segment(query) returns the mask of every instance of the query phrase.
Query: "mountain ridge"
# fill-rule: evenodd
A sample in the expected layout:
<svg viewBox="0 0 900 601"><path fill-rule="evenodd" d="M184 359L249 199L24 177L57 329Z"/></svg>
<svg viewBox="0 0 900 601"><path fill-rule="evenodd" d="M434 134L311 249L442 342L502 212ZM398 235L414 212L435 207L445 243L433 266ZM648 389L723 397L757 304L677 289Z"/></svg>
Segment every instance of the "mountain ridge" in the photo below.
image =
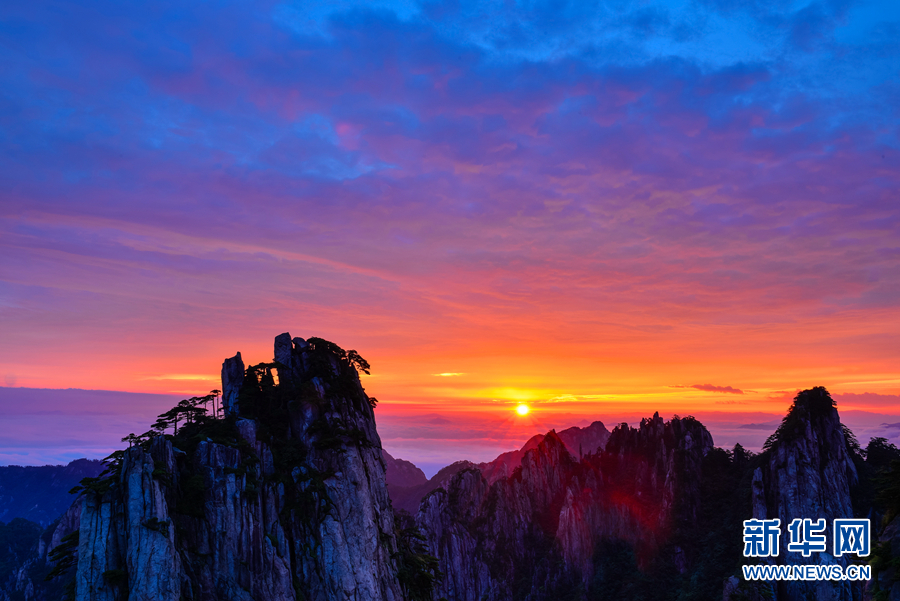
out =
<svg viewBox="0 0 900 601"><path fill-rule="evenodd" d="M75 459L65 465L29 466L0 466L0 522L7 522L18 517L46 526L67 510L72 501L69 491L85 477L97 477L105 468L101 460Z"/></svg>
<svg viewBox="0 0 900 601"><path fill-rule="evenodd" d="M20 548L12 572L0 585L3 596L34 601L59 600L57 590L79 601L162 600L365 600L533 601L623 599L663 601L721 598L798 600L811 595L831 601L871 598L873 591L857 583L819 583L774 587L734 580L741 562L740 522L753 516L792 517L790 513L824 506L829 515L850 517L859 511L894 522L884 530L872 564L881 566L875 581L885 591L900 591L900 581L885 550L900 539L900 509L877 478L900 453L885 441L860 449L824 388L801 392L761 454L717 448L706 427L693 417L662 419L657 412L634 427L620 423L610 432L601 424L537 435L493 466L460 461L439 471L441 485L424 493L414 513L392 506L387 465L400 466L394 482L421 482L422 474L383 451L373 418L377 401L365 395L356 372L370 368L360 356L319 338L304 340L284 334L275 339L274 362L245 366L239 353L223 363L223 418L210 419L200 408L206 397L187 399L161 417L152 431L132 439L130 448L111 455L105 477L84 479L80 500L43 534L34 557L22 563ZM606 439L593 450L573 449L578 436ZM55 563L57 577L47 586L41 579Z"/></svg>

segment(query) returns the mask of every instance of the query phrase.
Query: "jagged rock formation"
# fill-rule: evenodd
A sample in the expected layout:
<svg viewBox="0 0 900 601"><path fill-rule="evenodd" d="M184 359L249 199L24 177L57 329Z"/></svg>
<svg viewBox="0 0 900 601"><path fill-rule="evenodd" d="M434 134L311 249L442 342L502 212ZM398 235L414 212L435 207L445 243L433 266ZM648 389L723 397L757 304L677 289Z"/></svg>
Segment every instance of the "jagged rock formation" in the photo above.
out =
<svg viewBox="0 0 900 601"><path fill-rule="evenodd" d="M9 466L0 466L0 522L8 522L16 518L23 518L44 526L48 525L66 511L73 501L68 491L86 477L96 477L104 468L103 462L97 460L77 459L66 465L51 465L35 467Z"/></svg>
<svg viewBox="0 0 900 601"><path fill-rule="evenodd" d="M432 600L466 601L623 599L665 601L714 598L788 601L817 600L897 599L900 519L900 451L882 439L873 441L864 455L842 425L825 389L803 391L761 455L716 449L707 430L693 418L644 419L636 429L622 423L610 433L598 422L583 430L535 436L523 449L482 465L461 462L445 468L429 482L398 490L429 488L412 519L402 511L395 517L387 495L385 460L374 424L373 404L361 388L354 365L369 369L362 358L321 339L304 340L284 334L275 339L275 362L244 367L239 353L223 365L223 420L204 417L186 404L179 434L137 437L135 446L112 457L112 475L85 480L81 499L35 543L35 556L1 575L0 601L61 599L69 581L78 601L157 600ZM879 562L878 585L796 582L760 586L737 580L741 558L740 522L751 517L780 517L784 525L795 517L852 517L854 511L886 519L873 560ZM74 561L70 575L44 584L52 548L58 568ZM777 562L802 564L812 561L787 552L785 535ZM879 488L872 484L892 460L897 465ZM815 560L845 564L846 560L819 553ZM579 438L598 442L598 450L587 452ZM22 561L24 545L14 547L14 563ZM437 567L444 576L434 582Z"/></svg>
<svg viewBox="0 0 900 601"><path fill-rule="evenodd" d="M530 438L521 449L500 454L493 461L476 464L468 461L458 461L440 470L430 479L410 485L390 483L390 466L388 470L389 488L394 508L400 509L415 515L422 499L428 493L438 488L446 489L455 474L465 469L479 469L490 485L502 478L511 476L515 470L521 466L523 458L527 452L538 447L546 435L538 434ZM568 428L556 434L572 456L580 459L584 454L595 453L603 448L610 434L601 421L597 421L585 428L575 427Z"/></svg>
<svg viewBox="0 0 900 601"><path fill-rule="evenodd" d="M405 597L396 558L400 550L385 482L385 469L372 409L352 363L355 355L321 339L304 340L284 334L276 338L275 363L244 367L240 354L226 360L222 368L224 420L200 420L182 427L177 436L157 436L126 450L113 477L95 484L82 497L76 577L77 601L148 600L373 600L398 601Z"/></svg>
<svg viewBox="0 0 900 601"><path fill-rule="evenodd" d="M231 415L239 414L239 394L243 384L244 376L244 366L240 351L235 356L227 359L223 362L221 373L222 389L222 405L225 415Z"/></svg>
<svg viewBox="0 0 900 601"><path fill-rule="evenodd" d="M454 476L462 470L471 469L477 469L477 465L469 461L463 460L454 463L441 469L430 479L423 483L409 487L390 487L389 489L394 509L404 511L415 515L423 498L430 492L439 488L446 489Z"/></svg>
<svg viewBox="0 0 900 601"><path fill-rule="evenodd" d="M780 518L784 533L780 540L780 553L770 563L795 565L814 564L836 564L846 567L849 563L848 556L834 557L832 553L832 521L836 518L854 518L849 488L857 483L858 477L839 416L833 400L823 387L800 392L781 425L767 443L767 449L760 458L762 464L754 470L752 482L752 517L758 519ZM778 599L796 599L813 598L819 601L853 601L853 586L848 582L816 581L778 582L774 589ZM788 550L787 525L795 518L824 519L827 525L826 531L828 552L812 554L808 557Z"/></svg>
<svg viewBox="0 0 900 601"><path fill-rule="evenodd" d="M425 536L429 551L440 559L440 567L445 576L434 596L457 600L546 599L583 590L592 576L592 562L596 543L604 538L626 541L638 549L642 561L653 554L678 520L696 521L699 471L702 459L712 446L712 439L704 427L691 417L664 422L657 414L634 429L624 424L613 430L604 452L576 460L556 433L551 431L532 449L525 452L521 465L512 475L490 484L478 469L463 470L454 477L447 490L439 489L423 498L416 520Z"/></svg>
<svg viewBox="0 0 900 601"><path fill-rule="evenodd" d="M596 421L584 428L571 427L556 433L559 438L573 457L580 459L586 454L593 454L604 448L610 434L602 422ZM477 466L482 472L484 476L491 484L501 478L510 476L515 469L519 467L526 452L537 447L544 438L544 434L537 434L527 441L521 449L501 454L492 461L479 464Z"/></svg>

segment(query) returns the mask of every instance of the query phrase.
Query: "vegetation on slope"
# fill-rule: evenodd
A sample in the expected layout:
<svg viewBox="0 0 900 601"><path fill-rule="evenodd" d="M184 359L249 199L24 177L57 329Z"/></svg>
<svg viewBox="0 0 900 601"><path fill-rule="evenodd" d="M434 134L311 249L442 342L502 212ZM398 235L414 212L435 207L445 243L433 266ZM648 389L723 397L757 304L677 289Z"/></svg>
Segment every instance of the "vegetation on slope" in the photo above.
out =
<svg viewBox="0 0 900 601"><path fill-rule="evenodd" d="M140 435L130 434L122 439L130 447L139 447L149 452L157 439L164 438L183 454L176 461L177 474L169 474L165 465L159 465L152 475L169 488L174 498L173 518L176 536L192 531L192 520L204 519L206 484L203 476L194 472L190 460L200 443L207 441L239 449L241 458L240 467L225 470L245 479L244 492L248 503L258 502L263 485L268 481L285 484L281 520L299 519L308 523L307 532L310 537L318 536L318 527L332 506L324 482L335 474L318 470L310 461L311 451L337 450L354 446L363 448L373 446L365 433L333 416L326 419L324 415L333 403L357 412L369 412L377 406L377 400L367 396L359 385L357 372L370 373L371 366L354 350L346 351L337 345L321 338L310 338L305 349L307 362L302 379L295 380L278 361L247 366L238 396L239 415L226 415L218 411L220 390L213 390L207 395L186 399L162 414L148 431ZM440 576L435 559L427 555L416 533L399 525L388 539L396 541L392 551L401 584L411 599L430 599L434 579ZM118 450L105 459L106 470L95 478L86 478L70 492L103 496L116 488L127 450ZM241 437L237 422L243 418L255 420L257 440L264 442L272 452L275 473L264 474L256 450ZM292 418L306 406L318 407L321 417L309 426L302 440L291 430ZM62 578L74 564L74 549L69 541L53 551L57 566L51 578ZM111 573L103 576L112 584L121 583L127 575ZM169 528L169 523L152 526Z"/></svg>

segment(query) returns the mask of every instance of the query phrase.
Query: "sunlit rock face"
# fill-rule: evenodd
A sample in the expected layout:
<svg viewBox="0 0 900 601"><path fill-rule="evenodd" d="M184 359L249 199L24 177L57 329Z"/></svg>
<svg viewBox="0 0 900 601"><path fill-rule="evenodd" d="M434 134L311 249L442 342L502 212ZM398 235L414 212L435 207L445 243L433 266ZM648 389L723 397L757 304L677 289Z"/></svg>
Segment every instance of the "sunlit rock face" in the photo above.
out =
<svg viewBox="0 0 900 601"><path fill-rule="evenodd" d="M854 517L849 488L857 482L857 472L848 450L847 441L834 403L824 388L818 387L800 393L782 425L773 436L767 452L763 454L763 464L753 472L752 497L753 517L759 519L779 518L783 527L778 558L770 562L799 565L808 564L831 564L848 565L847 556L834 557L832 553L832 519ZM802 554L788 551L789 538L785 527L795 518L825 519L828 553L814 553L806 559ZM815 599L819 601L849 601L854 598L850 584L827 581L809 582L796 581L778 583L775 592L779 599Z"/></svg>
<svg viewBox="0 0 900 601"><path fill-rule="evenodd" d="M352 364L322 340L318 345L284 334L275 339L275 363L244 369L240 354L223 364L223 403L227 417L217 422L183 424L179 436L157 436L126 451L115 479L105 492L85 491L81 503L76 583L77 601L282 600L398 601L404 598L393 556L399 551L373 411Z"/></svg>
<svg viewBox="0 0 900 601"><path fill-rule="evenodd" d="M426 537L429 549L440 561L445 576L434 596L463 601L486 599L548 599L582 589L590 579L595 543L604 537L630 542L641 557L651 555L672 528L673 520L695 520L699 498L700 463L713 444L707 429L694 419L664 421L656 414L635 429L623 424L610 433L605 451L576 460L556 432L547 433L534 448L525 452L519 468L491 485L479 470L465 470L456 475L447 489L434 491L423 499L416 520Z"/></svg>

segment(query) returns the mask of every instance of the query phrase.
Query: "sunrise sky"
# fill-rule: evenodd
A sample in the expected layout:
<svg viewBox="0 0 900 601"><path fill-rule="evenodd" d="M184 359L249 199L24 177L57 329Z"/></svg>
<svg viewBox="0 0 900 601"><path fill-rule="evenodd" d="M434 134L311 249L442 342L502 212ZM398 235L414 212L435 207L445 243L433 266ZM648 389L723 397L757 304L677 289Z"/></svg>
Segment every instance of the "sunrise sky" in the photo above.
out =
<svg viewBox="0 0 900 601"><path fill-rule="evenodd" d="M179 398L217 388L221 360L239 350L249 363L270 360L275 335L320 336L360 352L374 367L363 386L381 401L376 415L387 450L431 467L462 458L486 460L544 428L637 420L654 412L699 416L719 443L760 445L799 389L824 384L863 433L899 439L900 416L900 3L859 1L507 2L53 2L13 0L0 4L0 383L0 463L36 464L104 454ZM34 390L71 388L141 394ZM520 402L532 407L527 417L513 411Z"/></svg>

